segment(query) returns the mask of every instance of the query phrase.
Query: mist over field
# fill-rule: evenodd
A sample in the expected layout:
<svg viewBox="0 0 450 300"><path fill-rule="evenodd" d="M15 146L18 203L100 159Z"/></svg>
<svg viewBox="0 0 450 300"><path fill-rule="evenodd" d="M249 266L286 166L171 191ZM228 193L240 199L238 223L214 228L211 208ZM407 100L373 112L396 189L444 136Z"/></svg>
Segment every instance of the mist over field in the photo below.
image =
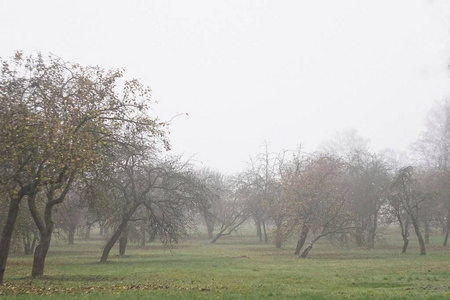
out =
<svg viewBox="0 0 450 300"><path fill-rule="evenodd" d="M444 0L316 1L221 0L217 1L25 1L0 0L0 295L10 298L33 298L39 295L51 298L263 299L268 298L449 299L450 167L450 2Z"/></svg>

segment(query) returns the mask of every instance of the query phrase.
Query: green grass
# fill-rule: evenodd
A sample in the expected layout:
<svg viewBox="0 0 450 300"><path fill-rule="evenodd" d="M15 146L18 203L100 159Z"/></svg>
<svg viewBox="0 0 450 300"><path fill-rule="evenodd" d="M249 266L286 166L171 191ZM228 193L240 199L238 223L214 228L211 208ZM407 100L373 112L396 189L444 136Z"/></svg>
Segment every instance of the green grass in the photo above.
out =
<svg viewBox="0 0 450 300"><path fill-rule="evenodd" d="M130 244L126 257L119 258L113 252L107 264L98 263L103 241L78 242L70 246L57 243L50 248L44 278L30 279L31 257L13 255L8 262L4 285L0 286L0 295L7 299L33 299L43 297L50 299L82 299L86 298L121 299L303 299L450 299L450 249L439 246L442 237L433 238L426 257L421 257L413 239L407 254L399 254L401 246L396 235L389 235L375 250L363 250L353 247L333 247L325 240L315 246L307 259L298 259L292 253L295 244L287 244L284 249L275 249L273 245L260 244L253 236L233 236L219 240L217 244L211 245L208 240L199 237L181 242L170 250L158 244L152 244L143 249Z"/></svg>

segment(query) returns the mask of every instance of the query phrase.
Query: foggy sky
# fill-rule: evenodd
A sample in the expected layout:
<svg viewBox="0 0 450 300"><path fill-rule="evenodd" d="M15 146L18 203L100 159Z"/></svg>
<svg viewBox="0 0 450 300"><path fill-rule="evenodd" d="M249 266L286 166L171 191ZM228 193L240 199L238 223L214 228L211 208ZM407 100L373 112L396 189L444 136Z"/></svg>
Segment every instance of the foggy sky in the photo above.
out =
<svg viewBox="0 0 450 300"><path fill-rule="evenodd" d="M195 160L224 172L236 172L244 168L248 157L263 151L262 145L267 141L271 150L292 149L301 143L309 152L338 132L352 128L370 141L373 149L393 148L404 150L418 137L423 127L426 114L433 104L449 95L450 21L450 0L372 0L264 1L248 0L224 1L26 1L0 0L0 57L11 57L15 50L51 52L67 60L109 68L126 67L126 76L139 78L153 89L152 98L158 103L154 110L163 120L173 119L170 138L174 154L195 155Z"/></svg>

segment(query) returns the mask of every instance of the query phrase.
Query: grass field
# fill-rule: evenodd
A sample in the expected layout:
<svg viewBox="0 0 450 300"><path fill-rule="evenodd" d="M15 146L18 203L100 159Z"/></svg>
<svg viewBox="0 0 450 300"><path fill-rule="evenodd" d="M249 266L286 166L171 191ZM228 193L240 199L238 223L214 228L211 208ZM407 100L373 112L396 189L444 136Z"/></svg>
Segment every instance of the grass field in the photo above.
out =
<svg viewBox="0 0 450 300"><path fill-rule="evenodd" d="M318 242L307 259L298 259L292 253L295 244L288 244L282 249L275 249L273 245L259 244L254 236L233 236L219 240L214 246L201 237L183 241L169 250L158 244L151 244L144 249L130 244L126 257L117 257L113 252L107 264L98 263L103 240L77 241L75 245L68 246L60 242L51 247L48 258L44 278L30 279L31 257L12 255L8 262L4 285L0 285L0 296L5 299L32 299L43 297L50 299L82 299L86 298L103 299L319 299L450 299L450 248L441 247L442 237L433 237L426 257L421 257L412 236L407 255L400 254L401 245L396 236L390 234L375 250L363 250L353 247L333 247L326 241Z"/></svg>

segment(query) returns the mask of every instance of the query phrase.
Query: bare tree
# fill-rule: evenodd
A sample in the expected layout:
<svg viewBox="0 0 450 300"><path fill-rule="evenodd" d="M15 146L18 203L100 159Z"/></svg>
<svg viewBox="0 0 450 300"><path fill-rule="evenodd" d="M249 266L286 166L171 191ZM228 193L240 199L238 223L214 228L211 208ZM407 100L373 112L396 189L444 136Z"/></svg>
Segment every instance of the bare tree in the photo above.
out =
<svg viewBox="0 0 450 300"><path fill-rule="evenodd" d="M250 187L239 180L235 182L228 181L226 192L222 193L217 204L217 213L216 217L217 223L217 232L211 243L216 243L221 237L229 235L243 224L251 217L252 213L249 208L248 196L249 196L247 188Z"/></svg>

